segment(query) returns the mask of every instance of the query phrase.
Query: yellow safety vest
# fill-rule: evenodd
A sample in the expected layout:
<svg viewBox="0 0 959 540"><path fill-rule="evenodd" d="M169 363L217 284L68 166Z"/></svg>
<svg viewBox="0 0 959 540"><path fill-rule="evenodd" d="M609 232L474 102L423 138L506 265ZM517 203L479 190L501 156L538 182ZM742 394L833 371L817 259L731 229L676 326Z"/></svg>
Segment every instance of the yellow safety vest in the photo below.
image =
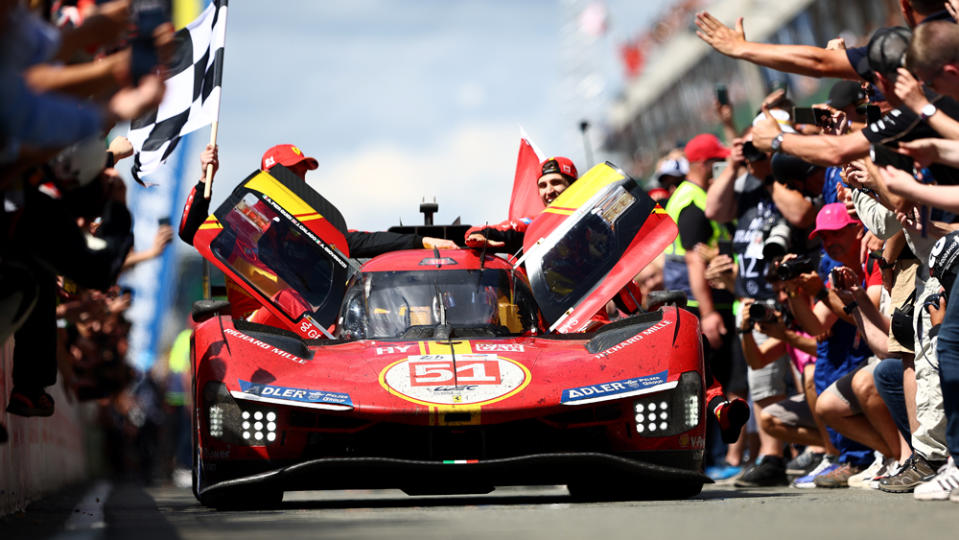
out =
<svg viewBox="0 0 959 540"><path fill-rule="evenodd" d="M683 181L669 198L665 211L674 221L678 223L680 212L691 204L695 205L705 213L707 193L700 186L690 181ZM729 235L726 228L711 220L709 222L712 230L712 234L707 245L716 246L720 239L728 239ZM678 234L672 245L668 246L665 251L667 257L682 258L686 252L682 245L681 239Z"/></svg>

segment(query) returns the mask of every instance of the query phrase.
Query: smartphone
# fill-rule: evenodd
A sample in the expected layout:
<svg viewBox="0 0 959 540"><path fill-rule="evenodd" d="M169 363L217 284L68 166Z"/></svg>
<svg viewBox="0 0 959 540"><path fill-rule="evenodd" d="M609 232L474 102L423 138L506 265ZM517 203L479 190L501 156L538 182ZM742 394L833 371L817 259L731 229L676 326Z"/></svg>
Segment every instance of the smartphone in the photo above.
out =
<svg viewBox="0 0 959 540"><path fill-rule="evenodd" d="M808 107L794 107L792 115L794 123L800 124L815 125L822 127L828 124L831 117L831 113L828 109Z"/></svg>
<svg viewBox="0 0 959 540"><path fill-rule="evenodd" d="M839 271L838 266L830 271L830 281L833 289L840 289L845 288L842 280L842 276Z"/></svg>
<svg viewBox="0 0 959 540"><path fill-rule="evenodd" d="M889 166L908 172L913 175L914 167L914 160L910 157L895 151L887 146L879 144L872 144L870 148L870 158L878 167Z"/></svg>
<svg viewBox="0 0 959 540"><path fill-rule="evenodd" d="M719 240L717 244L718 248L718 253L721 255L727 255L731 257L733 256L733 249L731 240Z"/></svg>
<svg viewBox="0 0 959 540"><path fill-rule="evenodd" d="M721 84L717 84L715 88L717 102L721 105L729 105L729 99L728 90L726 86Z"/></svg>
<svg viewBox="0 0 959 540"><path fill-rule="evenodd" d="M865 111L866 120L868 124L871 124L879 121L882 117L881 109L876 105L867 105Z"/></svg>
<svg viewBox="0 0 959 540"><path fill-rule="evenodd" d="M720 161L713 164L712 171L712 177L715 178L719 177L726 168L728 166L728 162L724 161Z"/></svg>

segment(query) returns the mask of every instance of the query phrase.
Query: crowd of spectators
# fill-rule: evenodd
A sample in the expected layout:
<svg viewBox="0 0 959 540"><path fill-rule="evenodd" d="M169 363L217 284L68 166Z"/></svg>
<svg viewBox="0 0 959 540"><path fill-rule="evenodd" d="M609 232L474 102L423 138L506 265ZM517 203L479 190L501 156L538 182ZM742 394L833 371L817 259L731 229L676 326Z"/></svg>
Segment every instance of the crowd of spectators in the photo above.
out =
<svg viewBox="0 0 959 540"><path fill-rule="evenodd" d="M904 25L877 29L861 47L847 48L841 40L824 47L748 42L741 19L728 25L704 11L695 16L699 37L723 55L785 72L843 79L831 85L827 102L798 108L781 89L767 96L750 125L738 130L728 103L716 102L727 146L706 132L662 157L656 169L653 193L679 225L679 238L666 252L662 274L648 267L640 281L651 286L685 290L701 318L708 361L730 395L748 394L757 420L733 445L710 444L707 473L741 487L793 486L803 488L862 487L893 493L914 493L916 500L959 500L959 305L955 263L959 259L959 108L959 30L956 0L900 0Z"/></svg>
<svg viewBox="0 0 959 540"><path fill-rule="evenodd" d="M99 402L107 433L136 438L125 426L142 424L144 408L129 405L152 384L148 375L136 373L126 360L130 323L124 316L132 301L132 292L117 285L118 276L127 268L162 254L174 235L170 226L160 224L151 248L133 253L133 218L126 204L126 187L114 166L134 153L125 137L107 138L115 123L132 120L160 104L165 88L156 69L136 70L131 44L136 38L150 41L160 59L172 40L173 26L161 23L150 36L138 36L137 7L128 0L32 2L0 0L0 190L4 203L0 218L4 237L0 247L0 341L13 340L12 390L1 399L7 413L27 417L50 417L58 405L46 390L60 379L70 400ZM0 443L7 441L7 429L0 423Z"/></svg>

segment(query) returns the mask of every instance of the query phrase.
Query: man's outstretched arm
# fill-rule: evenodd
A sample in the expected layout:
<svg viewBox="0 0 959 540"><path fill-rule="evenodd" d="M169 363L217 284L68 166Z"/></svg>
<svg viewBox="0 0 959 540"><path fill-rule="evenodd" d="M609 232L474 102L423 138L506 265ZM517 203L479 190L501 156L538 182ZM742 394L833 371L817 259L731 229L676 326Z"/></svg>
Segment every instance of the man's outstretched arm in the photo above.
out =
<svg viewBox="0 0 959 540"><path fill-rule="evenodd" d="M831 49L802 45L786 45L751 42L746 40L743 25L743 17L738 19L735 28L730 28L704 10L696 15L697 35L717 51L733 58L744 60L780 71L820 78L826 77L860 80L859 76L849 61L845 51L841 49Z"/></svg>

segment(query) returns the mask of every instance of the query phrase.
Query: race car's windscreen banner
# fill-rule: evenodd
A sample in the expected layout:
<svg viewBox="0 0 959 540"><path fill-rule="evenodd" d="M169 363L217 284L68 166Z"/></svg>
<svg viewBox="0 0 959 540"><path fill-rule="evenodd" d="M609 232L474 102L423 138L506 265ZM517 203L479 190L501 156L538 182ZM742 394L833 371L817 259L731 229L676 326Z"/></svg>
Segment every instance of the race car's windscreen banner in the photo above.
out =
<svg viewBox="0 0 959 540"><path fill-rule="evenodd" d="M525 235L523 257L534 295L551 329L564 333L582 331L589 323L591 317L601 309L644 267L663 251L677 235L676 225L636 182L607 162L594 167L568 188L532 222Z"/></svg>
<svg viewBox="0 0 959 540"><path fill-rule="evenodd" d="M194 243L199 251L290 328L306 337L315 338L335 321L347 281L352 274L345 237L345 222L338 210L290 171L282 167L274 167L269 173L258 171L247 178L200 228Z"/></svg>

